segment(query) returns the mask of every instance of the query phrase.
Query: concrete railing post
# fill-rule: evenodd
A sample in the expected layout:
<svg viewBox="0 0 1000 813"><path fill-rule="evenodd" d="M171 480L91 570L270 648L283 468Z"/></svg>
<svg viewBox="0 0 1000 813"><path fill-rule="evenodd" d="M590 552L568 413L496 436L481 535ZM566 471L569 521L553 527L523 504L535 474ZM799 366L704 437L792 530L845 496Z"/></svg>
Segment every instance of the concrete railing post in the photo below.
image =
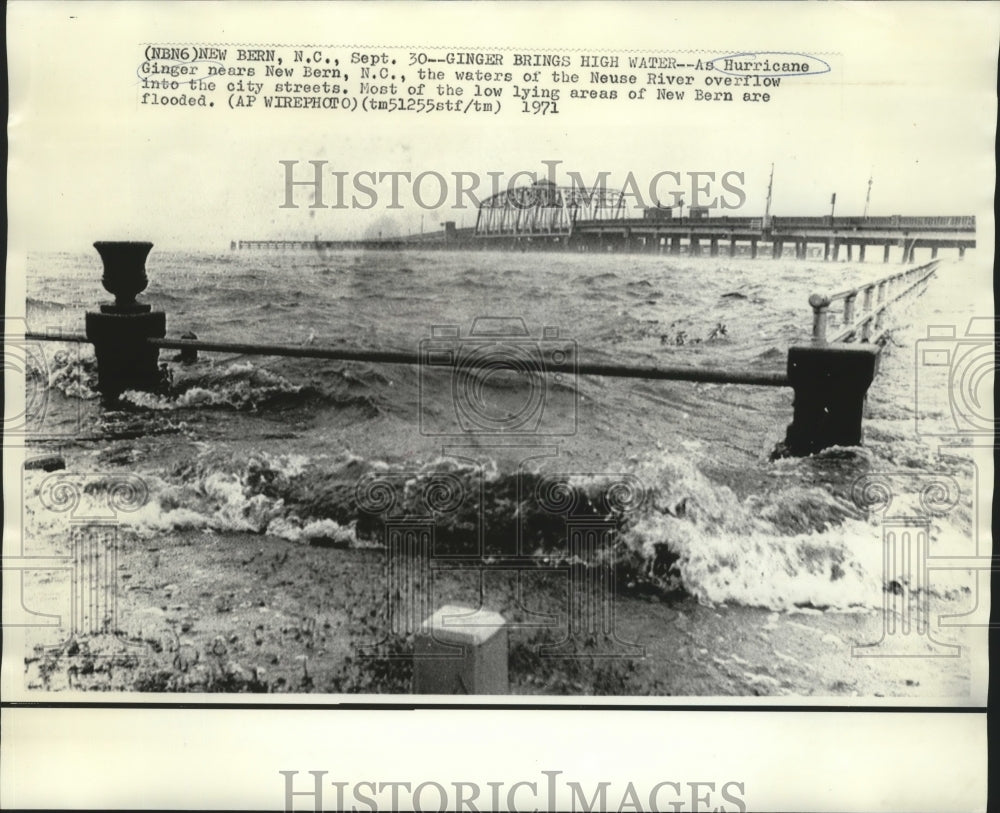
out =
<svg viewBox="0 0 1000 813"><path fill-rule="evenodd" d="M877 370L879 348L869 345L847 344L828 344L824 346L793 346L788 353L788 378L794 391L793 420L787 431L784 453L793 456L806 456L835 445L856 446L862 442L862 413L867 391Z"/></svg>
<svg viewBox="0 0 1000 813"><path fill-rule="evenodd" d="M873 286L869 285L864 289L863 294L862 308L865 315L867 315L872 311Z"/></svg>
<svg viewBox="0 0 1000 813"><path fill-rule="evenodd" d="M413 693L418 694L461 694L472 695L505 694L509 693L508 664L508 633L505 620L499 613L446 604L424 621L415 638L413 669Z"/></svg>
<svg viewBox="0 0 1000 813"><path fill-rule="evenodd" d="M93 245L103 260L104 271L102 282L104 288L115 296L115 303L100 304L100 311L85 313L86 336L94 345L98 368L98 388L105 402L114 403L125 390L153 390L161 383L161 376L158 366L158 349L144 341L149 338L164 338L166 330L166 318L163 312L151 310L151 305L136 302L136 295L145 289L148 283L145 271L145 260L153 244L148 242L98 242Z"/></svg>
<svg viewBox="0 0 1000 813"><path fill-rule="evenodd" d="M809 299L809 303L813 310L813 324L812 341L814 345L824 345L826 342L827 327L829 319L829 311L830 299L820 294L812 294Z"/></svg>
<svg viewBox="0 0 1000 813"><path fill-rule="evenodd" d="M855 309L857 294L856 292L846 295L844 302L844 319L843 317L844 326L848 327L853 325L855 320Z"/></svg>

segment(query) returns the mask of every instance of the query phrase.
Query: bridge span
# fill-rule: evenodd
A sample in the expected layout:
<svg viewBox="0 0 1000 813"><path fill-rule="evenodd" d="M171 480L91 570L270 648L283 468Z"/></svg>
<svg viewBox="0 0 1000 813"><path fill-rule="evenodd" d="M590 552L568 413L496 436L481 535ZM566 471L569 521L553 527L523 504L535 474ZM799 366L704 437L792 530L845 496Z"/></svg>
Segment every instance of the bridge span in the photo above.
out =
<svg viewBox="0 0 1000 813"><path fill-rule="evenodd" d="M975 216L783 217L736 217L712 215L707 207L693 207L686 216L675 216L673 207L649 207L639 216L625 205L629 198L620 190L607 189L591 190L540 183L496 194L480 204L474 238L512 247L561 247L589 251L616 251L719 256L757 256L765 250L776 258L791 254L796 257L821 256L827 260L838 260L842 249L849 261L857 248L858 260L865 260L868 247L883 248L883 261L888 262L892 248L900 248L900 261L912 263L916 249L928 248L935 259L941 248L957 249L960 256L977 244Z"/></svg>
<svg viewBox="0 0 1000 813"><path fill-rule="evenodd" d="M896 255L901 263L913 263L916 250L927 249L934 260L941 249L956 250L961 259L967 249L976 247L976 217L968 215L845 217L823 216L776 216L754 217L715 215L708 207L690 207L686 216L674 215L674 207L661 206L636 209L621 189L560 187L546 181L507 190L480 202L475 227L459 228L451 220L433 233L395 237L352 240L233 240L231 249L454 249L551 250L654 253L669 255L820 258L827 261L854 260L865 261L868 249L881 249L883 263Z"/></svg>

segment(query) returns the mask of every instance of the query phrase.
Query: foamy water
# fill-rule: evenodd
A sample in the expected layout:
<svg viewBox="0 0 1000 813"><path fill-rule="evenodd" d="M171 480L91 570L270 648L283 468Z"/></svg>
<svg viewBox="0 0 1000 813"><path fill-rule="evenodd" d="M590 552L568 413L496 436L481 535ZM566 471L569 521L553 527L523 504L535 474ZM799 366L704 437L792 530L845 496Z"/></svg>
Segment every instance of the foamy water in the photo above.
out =
<svg viewBox="0 0 1000 813"><path fill-rule="evenodd" d="M852 488L863 476L888 471L931 477L945 472L964 488L972 481L970 465L945 463L917 429L950 419L947 392L940 388L914 400L914 350L926 321L975 312L942 278L902 314L869 399L866 448L833 450L811 459L770 462L769 453L790 419L790 391L761 388L586 378L529 384L502 376L480 382L488 409L518 408L530 386L545 386L539 429L499 443L477 433L463 435L449 371L205 353L195 365L181 365L163 351L173 381L165 393L129 393L130 410L103 412L94 397L94 362L89 346L44 345L34 383L45 392L46 412L38 434L64 437L69 470L57 476L87 481L135 471L146 485L148 498L118 519L142 538L184 529L259 534L333 546L377 544L382 522L358 503L358 483L376 474L399 473L404 514L412 497L447 474L463 495L443 519L442 537L459 549L479 533L487 555L509 555L508 540L515 537L541 556L564 554L563 515L540 504L533 489L546 476L617 528L613 557L624 581L686 591L707 602L733 602L782 610L799 608L862 609L882 605L881 532L876 518L857 504ZM192 330L202 339L421 351L435 325L458 325L464 342L476 317L521 318L530 334L521 343L534 353L550 327L587 362L687 365L782 371L787 347L810 337L809 293L836 290L895 270L878 264L488 253L171 254L154 250L147 265L151 284L143 299L168 313L168 336ZM98 257L61 254L30 257L28 319L32 328L82 332L82 311L103 298ZM970 534L972 507L963 503L933 519L932 547L949 552ZM602 490L625 477L641 491L641 500L619 512L601 507ZM65 520L37 507L28 510L31 533L56 536ZM954 573L932 589L944 597L967 591L967 577ZM26 495L42 492L48 474L28 473ZM917 486L898 495L897 509L920 490ZM99 484L87 497L102 500Z"/></svg>

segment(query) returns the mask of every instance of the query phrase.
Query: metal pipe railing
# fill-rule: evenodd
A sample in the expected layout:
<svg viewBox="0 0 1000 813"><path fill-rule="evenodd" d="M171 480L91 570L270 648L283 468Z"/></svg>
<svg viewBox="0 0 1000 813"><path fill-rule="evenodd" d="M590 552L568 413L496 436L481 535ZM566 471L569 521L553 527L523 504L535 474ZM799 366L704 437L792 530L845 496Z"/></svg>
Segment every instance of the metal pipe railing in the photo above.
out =
<svg viewBox="0 0 1000 813"><path fill-rule="evenodd" d="M937 270L940 260L935 260L930 263L827 296L815 294L810 297L809 302L813 310L812 344L849 341L860 336L862 342L875 342L884 332L886 311L895 303L928 280ZM830 304L843 300L839 331L832 338L828 337L831 319L835 312L830 311ZM860 315L858 311L858 299L861 295Z"/></svg>
<svg viewBox="0 0 1000 813"><path fill-rule="evenodd" d="M539 362L538 372L566 373L607 377L686 381L702 383L723 383L780 387L791 386L786 373L752 372L679 366L655 367L603 364ZM288 345L264 345L184 339L146 338L146 344L162 349L198 350L246 355L256 355L411 365L427 365L427 358L418 353L401 351L375 351ZM86 336L78 334L25 333L26 340L90 343ZM485 368L496 368L497 360L486 355L475 358L463 359L455 365L464 369ZM434 367L445 366L435 362Z"/></svg>
<svg viewBox="0 0 1000 813"><path fill-rule="evenodd" d="M814 312L812 345L790 347L784 373L672 366L664 367L579 363L575 356L550 363L540 357L523 371L530 374L561 373L622 378L787 387L794 390L792 422L772 456L812 454L834 446L852 446L861 444L864 400L876 372L879 347L870 344L851 347L827 344L830 302L844 300L844 322L850 324L833 339L833 343L859 334L866 341L881 330L884 311L908 292L926 281L938 267L934 263L828 297L815 293L809 300ZM332 347L251 344L200 340L191 333L177 339L166 339L166 314L136 301L135 297L147 285L144 264L151 242L95 242L104 264L103 286L115 296L115 302L85 313L86 335L25 332L24 340L93 343L97 364L97 385L104 404L119 405L122 394L130 390L155 390L164 380L158 358L160 349L181 349L180 361L197 359L197 351L439 367L443 370L496 369L506 366L502 359L483 354L470 356L435 354L433 363L426 352L362 350ZM859 294L864 313L856 320ZM872 307L877 290L878 304Z"/></svg>

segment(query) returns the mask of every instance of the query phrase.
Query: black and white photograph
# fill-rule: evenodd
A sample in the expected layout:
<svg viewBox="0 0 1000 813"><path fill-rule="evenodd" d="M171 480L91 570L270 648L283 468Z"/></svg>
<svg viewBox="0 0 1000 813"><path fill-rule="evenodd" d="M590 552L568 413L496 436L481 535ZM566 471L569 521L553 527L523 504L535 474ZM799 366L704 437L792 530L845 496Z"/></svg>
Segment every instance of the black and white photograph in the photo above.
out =
<svg viewBox="0 0 1000 813"><path fill-rule="evenodd" d="M8 3L8 242L4 319L3 687L5 806L204 806L312 809L985 810L996 347L993 265L998 4L39 2ZM69 776L147 746L166 750L204 723L200 760L237 782L221 748L250 749L287 725L304 746L327 725L406 753L460 720L447 741L456 766L423 754L405 770L373 747L339 742L252 764L241 792L158 777L146 792L110 791L98 776L81 801L40 778L93 746ZM784 774L745 753L755 739L774 760L797 759L814 737L820 753L786 789L766 785ZM821 775L840 761L863 778L824 801ZM548 737L568 743L565 759L525 758ZM621 751L601 774L582 739ZM73 748L37 738L71 716ZM868 776L890 746L901 758L883 777ZM465 748L512 767L492 775ZM474 745L494 726L511 728L491 745Z"/></svg>

